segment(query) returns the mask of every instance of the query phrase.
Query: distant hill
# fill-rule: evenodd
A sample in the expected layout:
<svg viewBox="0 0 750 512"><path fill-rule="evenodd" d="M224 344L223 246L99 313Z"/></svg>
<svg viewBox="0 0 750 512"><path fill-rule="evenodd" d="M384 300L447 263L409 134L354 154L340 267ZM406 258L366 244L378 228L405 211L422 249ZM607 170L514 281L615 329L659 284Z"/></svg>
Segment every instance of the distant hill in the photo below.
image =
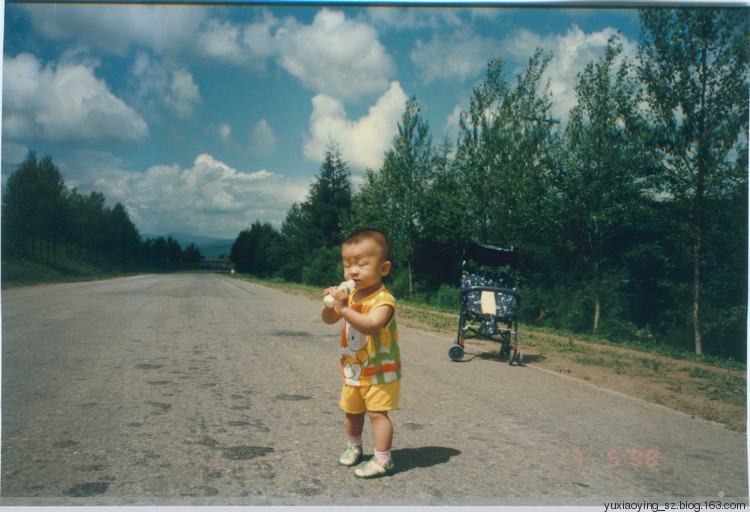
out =
<svg viewBox="0 0 750 512"><path fill-rule="evenodd" d="M229 255L235 239L223 239L214 237L200 236L196 236L183 233L169 233L162 235L145 234L141 236L144 240L161 237L167 238L171 237L179 243L183 250L193 243L200 251L203 257L208 258L216 258L222 255Z"/></svg>

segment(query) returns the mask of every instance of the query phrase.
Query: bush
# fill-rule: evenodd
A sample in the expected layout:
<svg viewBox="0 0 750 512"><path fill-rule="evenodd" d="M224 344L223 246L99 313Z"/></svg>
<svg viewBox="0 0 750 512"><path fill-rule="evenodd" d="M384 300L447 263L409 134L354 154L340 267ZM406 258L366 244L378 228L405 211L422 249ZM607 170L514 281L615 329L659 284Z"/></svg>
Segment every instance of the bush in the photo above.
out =
<svg viewBox="0 0 750 512"><path fill-rule="evenodd" d="M404 269L400 269L392 270L388 277L383 282L393 296L397 299L407 299L411 298L409 292L409 287L408 272Z"/></svg>
<svg viewBox="0 0 750 512"><path fill-rule="evenodd" d="M460 306L460 287L442 284L434 295L434 299L431 302L434 306L446 309L457 310Z"/></svg>

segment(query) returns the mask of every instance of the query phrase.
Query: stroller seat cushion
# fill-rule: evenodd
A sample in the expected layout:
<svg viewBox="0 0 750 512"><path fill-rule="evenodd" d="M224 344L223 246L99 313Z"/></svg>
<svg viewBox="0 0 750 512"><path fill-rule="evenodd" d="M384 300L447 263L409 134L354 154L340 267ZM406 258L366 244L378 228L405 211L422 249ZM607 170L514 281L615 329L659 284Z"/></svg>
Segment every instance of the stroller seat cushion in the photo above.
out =
<svg viewBox="0 0 750 512"><path fill-rule="evenodd" d="M467 309L473 313L480 315L492 315L495 317L504 317L514 314L518 305L516 297L512 295L499 292L478 291L472 291L467 293ZM461 286L464 291L471 287L479 286L496 287L512 289L514 285L513 281L507 274L484 271L477 271L462 275ZM487 309L491 302L486 295L489 294L494 295L495 309L494 313Z"/></svg>

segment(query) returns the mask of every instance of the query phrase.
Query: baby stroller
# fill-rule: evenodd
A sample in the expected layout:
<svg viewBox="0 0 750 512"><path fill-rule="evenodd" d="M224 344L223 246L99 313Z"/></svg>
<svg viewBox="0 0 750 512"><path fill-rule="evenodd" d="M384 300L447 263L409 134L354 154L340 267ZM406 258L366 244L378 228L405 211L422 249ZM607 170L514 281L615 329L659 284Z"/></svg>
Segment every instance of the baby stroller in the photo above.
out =
<svg viewBox="0 0 750 512"><path fill-rule="evenodd" d="M454 361L460 361L464 354L464 342L468 334L501 342L499 355L501 359L507 355L507 361L510 366L516 361L521 366L523 359L523 354L518 348L517 336L518 332L517 314L521 298L515 287L513 275L517 260L516 252L487 245L470 244L464 250L461 282L459 327L456 341L449 350L449 356ZM478 270L467 270L467 260L472 261L480 266L499 267L510 267L510 273Z"/></svg>

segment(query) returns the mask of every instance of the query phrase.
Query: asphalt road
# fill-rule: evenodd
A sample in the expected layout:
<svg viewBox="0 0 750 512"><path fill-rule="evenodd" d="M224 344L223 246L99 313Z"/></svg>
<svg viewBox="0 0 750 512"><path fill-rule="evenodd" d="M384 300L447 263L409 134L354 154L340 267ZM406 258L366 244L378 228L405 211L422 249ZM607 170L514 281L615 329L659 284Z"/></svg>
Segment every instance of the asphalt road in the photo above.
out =
<svg viewBox="0 0 750 512"><path fill-rule="evenodd" d="M207 274L147 275L99 282L35 287L2 292L2 505L89 504L112 505L144 504L325 505L602 505L605 501L679 498L724 499L748 496L746 436L717 425L533 367L511 367L492 356L470 352L460 364L449 361L449 340L406 328L400 330L404 373L401 409L392 413L395 431L393 456L398 472L390 478L362 482L336 462L345 445L343 414L338 408L338 326L327 326L319 319L320 303L223 276ZM372 453L371 429L365 426L365 453Z"/></svg>

